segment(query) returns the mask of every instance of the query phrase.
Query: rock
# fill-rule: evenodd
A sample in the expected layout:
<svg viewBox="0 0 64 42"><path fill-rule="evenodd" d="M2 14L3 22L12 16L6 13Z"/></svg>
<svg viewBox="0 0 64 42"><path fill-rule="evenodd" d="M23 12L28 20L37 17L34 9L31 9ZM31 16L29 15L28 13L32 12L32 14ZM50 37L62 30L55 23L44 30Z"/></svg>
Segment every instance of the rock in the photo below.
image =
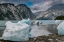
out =
<svg viewBox="0 0 64 42"><path fill-rule="evenodd" d="M20 41L21 42L64 42L64 36L63 36L56 34L51 34L48 36L43 35L45 36L41 36L33 38L29 38L29 40L27 41ZM5 40L7 41L3 40L5 42L12 42L7 40ZM52 36L53 38L51 38ZM54 36L55 37L53 37L53 36ZM14 41L13 40L13 42L14 42ZM18 42L19 42L19 41L18 41Z"/></svg>

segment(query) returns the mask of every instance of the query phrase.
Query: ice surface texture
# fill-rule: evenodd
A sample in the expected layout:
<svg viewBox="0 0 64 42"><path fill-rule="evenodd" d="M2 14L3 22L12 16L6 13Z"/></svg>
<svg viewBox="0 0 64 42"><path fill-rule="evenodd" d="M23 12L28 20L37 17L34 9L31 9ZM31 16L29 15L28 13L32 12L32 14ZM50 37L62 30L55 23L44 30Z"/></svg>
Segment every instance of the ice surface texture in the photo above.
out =
<svg viewBox="0 0 64 42"><path fill-rule="evenodd" d="M2 37L4 40L18 41L24 41L29 40L29 36L30 24L29 26L30 22L30 19L26 20L28 19L25 20L24 18L23 20L16 22L18 23L13 23L10 21L8 21L4 24L6 25L6 29L5 29L3 34Z"/></svg>
<svg viewBox="0 0 64 42"><path fill-rule="evenodd" d="M60 35L64 35L64 21L60 23L57 28L59 36Z"/></svg>

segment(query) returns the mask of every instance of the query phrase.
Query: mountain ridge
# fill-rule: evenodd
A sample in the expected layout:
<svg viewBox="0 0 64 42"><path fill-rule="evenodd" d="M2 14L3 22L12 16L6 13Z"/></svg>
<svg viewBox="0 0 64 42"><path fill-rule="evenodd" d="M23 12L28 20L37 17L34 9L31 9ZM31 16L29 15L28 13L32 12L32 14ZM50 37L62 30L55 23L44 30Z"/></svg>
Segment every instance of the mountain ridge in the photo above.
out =
<svg viewBox="0 0 64 42"><path fill-rule="evenodd" d="M32 13L30 8L29 8L24 4L19 4L16 6L12 3L4 3L0 4L0 20L16 20L27 19L28 18L33 19L34 18L34 14Z"/></svg>
<svg viewBox="0 0 64 42"><path fill-rule="evenodd" d="M60 16L64 16L64 8L60 8L63 7L64 7L64 4L57 4L59 5L55 5L49 8L48 9L37 16L36 19L41 20L53 20L57 17Z"/></svg>

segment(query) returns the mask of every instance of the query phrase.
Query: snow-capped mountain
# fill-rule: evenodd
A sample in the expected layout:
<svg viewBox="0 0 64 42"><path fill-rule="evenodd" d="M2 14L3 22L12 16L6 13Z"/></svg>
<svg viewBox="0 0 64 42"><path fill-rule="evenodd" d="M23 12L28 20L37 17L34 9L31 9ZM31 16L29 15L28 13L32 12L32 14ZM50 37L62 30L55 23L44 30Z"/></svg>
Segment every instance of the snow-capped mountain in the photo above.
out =
<svg viewBox="0 0 64 42"><path fill-rule="evenodd" d="M55 5L49 8L48 9L37 16L36 19L43 20L54 20L56 17L60 16L64 16L64 4L57 4L59 5Z"/></svg>

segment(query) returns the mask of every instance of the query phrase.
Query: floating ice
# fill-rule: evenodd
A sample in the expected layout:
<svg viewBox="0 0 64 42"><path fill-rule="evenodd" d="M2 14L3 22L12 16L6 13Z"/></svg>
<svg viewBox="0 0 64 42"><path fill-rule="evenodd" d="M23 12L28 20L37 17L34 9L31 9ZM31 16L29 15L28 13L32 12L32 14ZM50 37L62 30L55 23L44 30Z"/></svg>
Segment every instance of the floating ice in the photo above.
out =
<svg viewBox="0 0 64 42"><path fill-rule="evenodd" d="M57 28L59 36L60 35L64 35L64 21L60 23Z"/></svg>
<svg viewBox="0 0 64 42"><path fill-rule="evenodd" d="M24 41L29 40L29 33L30 27L29 23L30 25L30 20L28 19L29 20L25 19L27 20L23 19L22 21L18 21L17 23L13 23L10 21L8 21L4 24L6 25L6 29L5 29L3 34L2 37L4 40L18 41Z"/></svg>
<svg viewBox="0 0 64 42"><path fill-rule="evenodd" d="M55 23L58 24L62 21L60 20L56 20Z"/></svg>

